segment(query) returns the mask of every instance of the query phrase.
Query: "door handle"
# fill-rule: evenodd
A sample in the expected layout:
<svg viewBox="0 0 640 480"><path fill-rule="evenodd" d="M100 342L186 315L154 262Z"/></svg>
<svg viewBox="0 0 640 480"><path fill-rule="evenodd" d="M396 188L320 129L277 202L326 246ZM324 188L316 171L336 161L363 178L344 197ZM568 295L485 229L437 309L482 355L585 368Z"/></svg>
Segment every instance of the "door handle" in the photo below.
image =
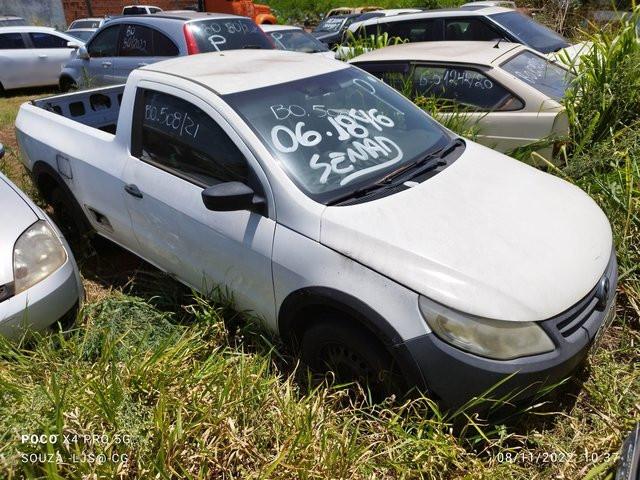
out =
<svg viewBox="0 0 640 480"><path fill-rule="evenodd" d="M45 59L49 57L45 54L40 54L39 53L38 58L43 59Z"/></svg>
<svg viewBox="0 0 640 480"><path fill-rule="evenodd" d="M143 198L143 194L135 184L128 184L124 186L124 190L130 195L137 198Z"/></svg>
<svg viewBox="0 0 640 480"><path fill-rule="evenodd" d="M112 62L107 61L103 61L102 64L103 67L106 68L110 67L112 64Z"/></svg>

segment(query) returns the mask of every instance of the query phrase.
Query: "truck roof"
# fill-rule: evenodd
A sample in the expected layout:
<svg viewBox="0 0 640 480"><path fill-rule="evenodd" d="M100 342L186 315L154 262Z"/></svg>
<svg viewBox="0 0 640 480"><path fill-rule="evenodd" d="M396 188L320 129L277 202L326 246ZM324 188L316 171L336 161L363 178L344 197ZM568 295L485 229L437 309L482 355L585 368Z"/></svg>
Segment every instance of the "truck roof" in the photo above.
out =
<svg viewBox="0 0 640 480"><path fill-rule="evenodd" d="M142 71L154 71L187 79L203 85L221 95L256 89L350 68L348 64L327 58L321 58L304 53L276 50L230 50L225 51L178 57L169 60L151 64L138 70Z"/></svg>
<svg viewBox="0 0 640 480"><path fill-rule="evenodd" d="M526 49L523 45L501 41L496 49L497 41L435 41L433 42L421 42L401 44L367 52L353 59L352 62L397 61L423 61L453 63L465 63L489 66L507 53L519 48Z"/></svg>

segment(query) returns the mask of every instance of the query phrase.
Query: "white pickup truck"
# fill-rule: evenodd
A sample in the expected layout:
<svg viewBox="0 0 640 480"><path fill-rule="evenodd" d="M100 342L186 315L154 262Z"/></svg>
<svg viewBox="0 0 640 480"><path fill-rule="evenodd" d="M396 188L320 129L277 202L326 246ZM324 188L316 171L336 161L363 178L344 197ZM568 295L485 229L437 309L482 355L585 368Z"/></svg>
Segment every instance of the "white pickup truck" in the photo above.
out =
<svg viewBox="0 0 640 480"><path fill-rule="evenodd" d="M15 125L25 164L45 196L81 226L86 225L196 289L206 292L216 285L227 286L240 310L250 310L301 352L301 359L314 370L333 369L340 381L355 378L369 383L375 396L415 385L449 405L457 405L514 373L496 392L558 380L570 374L582 361L613 314L617 271L609 221L589 196L571 184L452 134L389 86L359 69L341 62L291 52L255 50L204 54L161 62L133 71L125 86L103 88L47 98L22 105Z"/></svg>

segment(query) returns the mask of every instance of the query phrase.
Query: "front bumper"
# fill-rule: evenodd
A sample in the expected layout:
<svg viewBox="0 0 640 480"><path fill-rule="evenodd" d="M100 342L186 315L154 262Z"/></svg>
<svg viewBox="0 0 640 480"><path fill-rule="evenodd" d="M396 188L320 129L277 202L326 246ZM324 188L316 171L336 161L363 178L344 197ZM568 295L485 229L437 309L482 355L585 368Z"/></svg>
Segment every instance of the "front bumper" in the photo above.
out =
<svg viewBox="0 0 640 480"><path fill-rule="evenodd" d="M599 284L584 298L570 309L554 318L539 323L555 344L555 350L548 353L505 361L484 358L458 349L442 341L435 334L431 333L406 341L401 347L412 357L421 373L425 388L441 400L444 405L451 408L459 407L472 398L482 396L493 399L510 398L526 398L535 395L542 387L556 383L569 376L587 357L591 346L598 333L615 316L615 293L618 275L616 258L614 252L602 279L607 278L609 286L608 294L603 295ZM505 381L485 395L484 394L501 381Z"/></svg>
<svg viewBox="0 0 640 480"><path fill-rule="evenodd" d="M19 339L27 329L40 330L47 328L62 319L81 304L84 296L82 285L77 267L69 253L67 260L61 267L39 283L19 294L0 302L0 334L11 339Z"/></svg>

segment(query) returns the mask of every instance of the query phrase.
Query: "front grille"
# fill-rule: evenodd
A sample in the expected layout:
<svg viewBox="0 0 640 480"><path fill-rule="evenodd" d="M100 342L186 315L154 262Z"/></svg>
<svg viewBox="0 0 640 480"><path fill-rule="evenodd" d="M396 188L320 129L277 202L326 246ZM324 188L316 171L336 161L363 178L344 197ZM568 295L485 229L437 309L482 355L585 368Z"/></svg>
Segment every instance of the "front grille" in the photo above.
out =
<svg viewBox="0 0 640 480"><path fill-rule="evenodd" d="M564 314L567 315L555 325L563 337L567 338L577 331L589 318L598 305L599 300L596 295L597 291L597 287L595 287L589 294L568 311Z"/></svg>
<svg viewBox="0 0 640 480"><path fill-rule="evenodd" d="M551 320L551 323L563 338L569 338L584 326L594 314L596 310L603 311L605 307L614 296L617 282L617 264L614 251L612 253L610 261L602 277L590 292L580 301L568 310ZM609 280L610 289L607 294L607 298L599 298L603 293L600 288L600 283L605 278Z"/></svg>

